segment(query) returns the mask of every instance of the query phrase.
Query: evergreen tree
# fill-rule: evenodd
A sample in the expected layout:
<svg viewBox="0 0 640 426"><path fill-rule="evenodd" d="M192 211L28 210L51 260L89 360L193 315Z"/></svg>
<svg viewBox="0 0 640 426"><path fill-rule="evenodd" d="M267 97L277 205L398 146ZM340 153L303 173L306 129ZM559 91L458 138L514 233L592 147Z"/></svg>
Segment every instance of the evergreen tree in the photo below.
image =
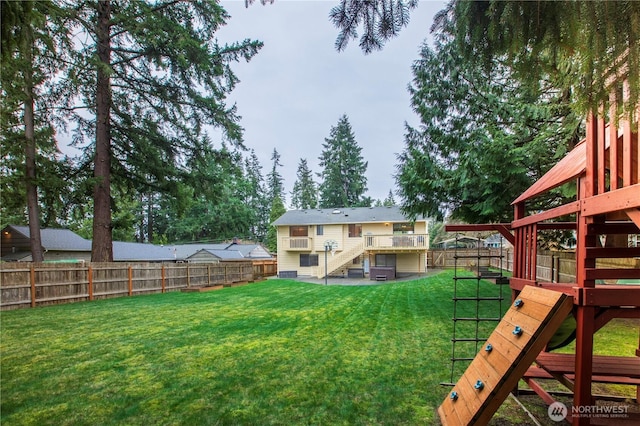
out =
<svg viewBox="0 0 640 426"><path fill-rule="evenodd" d="M321 208L344 207L351 207L369 205L373 201L368 197L363 196L367 189L367 180L365 175L368 164L363 158L361 154L362 149L357 143L347 116L343 115L339 120L337 125L332 127L330 131L330 137L325 139L320 159L320 166L324 168L320 174L322 181L319 186L320 197L319 204Z"/></svg>
<svg viewBox="0 0 640 426"><path fill-rule="evenodd" d="M57 217L56 211L60 206L58 189L64 190L63 178L50 174L64 169L65 163L59 162L51 122L52 118L47 105L55 103L55 98L44 100L46 93L36 96L36 92L43 92L42 87L47 80L52 81L58 69L60 46L68 46L68 30L62 23L57 9L50 1L26 2L1 1L1 12L2 98L2 161L3 180L2 187L2 220L14 219L18 224L25 221L21 212L26 207L26 218L29 226L32 261L39 262L45 260L40 235L41 219L41 202L38 190L45 196L44 203L48 221ZM67 176L64 172L58 176Z"/></svg>
<svg viewBox="0 0 640 426"><path fill-rule="evenodd" d="M205 155L211 148L210 142L204 134L203 126L208 125L221 129L232 143L241 143L241 130L235 108L225 106L225 96L238 82L229 65L241 59L249 60L261 47L261 43L247 40L229 45L218 45L214 34L229 16L216 2L205 0L177 1L102 1L70 2L65 3L78 27L72 30L87 34L86 40L75 53L75 62L65 79L70 94L79 85L77 96L69 96L69 108L83 106L95 115L88 118L86 114L72 114L76 125L74 140L81 142L89 138L96 141L85 153L85 160L93 162L93 261L112 261L112 242L111 191L113 180L129 180L139 188L151 187L169 193L179 186L175 183L189 174L182 168L191 158Z"/></svg>
<svg viewBox="0 0 640 426"><path fill-rule="evenodd" d="M267 176L267 188L270 205L275 198L279 198L282 202L284 199L284 194L283 179L278 169L283 166L280 162L280 157L281 157L276 148L274 148L271 158L272 164L272 168L270 172Z"/></svg>
<svg viewBox="0 0 640 426"><path fill-rule="evenodd" d="M511 201L553 166L580 138L580 118L569 107L570 96L544 81L537 87L520 84L514 81L509 69L496 62L490 69L478 66L472 67L459 55L450 37L438 39L435 51L424 44L420 58L413 67L414 80L410 90L414 110L419 114L422 125L419 129L407 128L405 149L398 157L398 172L396 176L405 213L441 218L449 212L453 218L471 223L502 221L510 221L512 217ZM562 194L556 193L552 197L541 201L548 207L562 202Z"/></svg>
<svg viewBox="0 0 640 426"><path fill-rule="evenodd" d="M358 37L357 27L362 24L364 29L359 44L362 50L366 53L382 49L385 41L397 35L401 29L409 23L410 11L418 6L418 0L367 1L355 0L341 0L339 4L330 11L330 18L333 23L340 31L335 43L336 50L340 51L345 49L350 39L354 39Z"/></svg>
<svg viewBox="0 0 640 426"><path fill-rule="evenodd" d="M312 173L308 166L306 159L301 158L298 166L297 175L297 179L293 187L291 202L292 207L298 209L311 209L316 208L318 204L316 184L313 180Z"/></svg>
<svg viewBox="0 0 640 426"><path fill-rule="evenodd" d="M389 190L389 192L386 199L383 201L382 205L385 206L393 206L396 204L395 201L392 190Z"/></svg>
<svg viewBox="0 0 640 426"><path fill-rule="evenodd" d="M574 108L581 113L589 109L596 110L600 103L609 99L609 89L605 83L608 76L621 71L628 75L630 96L619 100L628 114L632 114L637 110L640 88L640 59L640 2L632 0L582 1L573 0L551 1L542 0L520 1L489 0L483 1L453 0L437 16L433 29L440 31L444 29L455 35L457 48L463 53L466 62L475 62L489 67L495 58L505 59L521 81L534 84L541 80L552 78L559 89L576 91ZM382 48L385 41L395 36L408 21L411 12L419 3L415 0L362 1L358 0L343 0L331 11L330 18L339 31L335 44L338 50L344 49L350 39L356 39L361 25L360 47L366 53Z"/></svg>
<svg viewBox="0 0 640 426"><path fill-rule="evenodd" d="M286 212L286 209L280 197L275 197L272 202L269 219L270 224L268 230L265 242L267 249L272 253L277 253L277 228L271 224Z"/></svg>
<svg viewBox="0 0 640 426"><path fill-rule="evenodd" d="M255 222L255 213L247 202L248 182L243 173L241 153L231 151L224 146L220 150L198 159L198 165L193 167L192 180L185 189L190 195L186 204L180 211L176 211L175 206L169 205L168 213L170 218L166 223L166 229L157 233L164 234L171 240L188 241L220 241L236 237L251 238L251 227Z"/></svg>
<svg viewBox="0 0 640 426"><path fill-rule="evenodd" d="M247 188L246 201L250 208L254 213L255 218L251 226L251 231L252 239L260 242L265 240L267 231L269 227L269 221L270 205L267 199L267 194L265 188L264 179L262 175L262 167L253 148L249 156L245 161L245 174L248 186Z"/></svg>

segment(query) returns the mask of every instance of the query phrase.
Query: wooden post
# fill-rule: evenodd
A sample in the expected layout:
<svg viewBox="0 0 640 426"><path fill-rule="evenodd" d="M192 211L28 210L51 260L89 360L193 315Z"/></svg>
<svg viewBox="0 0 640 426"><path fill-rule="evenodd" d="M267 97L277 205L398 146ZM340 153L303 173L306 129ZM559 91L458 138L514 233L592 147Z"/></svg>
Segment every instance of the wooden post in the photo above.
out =
<svg viewBox="0 0 640 426"><path fill-rule="evenodd" d="M208 276L207 286L211 286L211 270L210 272L211 265L207 265L207 278Z"/></svg>
<svg viewBox="0 0 640 426"><path fill-rule="evenodd" d="M30 268L30 275L31 295L31 307L35 307L36 305L36 296L35 275L35 270L33 264Z"/></svg>
<svg viewBox="0 0 640 426"><path fill-rule="evenodd" d="M165 267L163 264L161 267L161 281L162 293L165 293L166 288L165 279Z"/></svg>
<svg viewBox="0 0 640 426"><path fill-rule="evenodd" d="M87 272L88 284L89 300L92 301L94 300L93 287L93 277L91 264L88 268Z"/></svg>
<svg viewBox="0 0 640 426"><path fill-rule="evenodd" d="M131 296L132 296L133 293L132 268L130 265L128 268L128 295Z"/></svg>
<svg viewBox="0 0 640 426"><path fill-rule="evenodd" d="M187 282L187 288L191 287L190 286L190 276L189 263L186 263L186 270L187 276L186 274Z"/></svg>

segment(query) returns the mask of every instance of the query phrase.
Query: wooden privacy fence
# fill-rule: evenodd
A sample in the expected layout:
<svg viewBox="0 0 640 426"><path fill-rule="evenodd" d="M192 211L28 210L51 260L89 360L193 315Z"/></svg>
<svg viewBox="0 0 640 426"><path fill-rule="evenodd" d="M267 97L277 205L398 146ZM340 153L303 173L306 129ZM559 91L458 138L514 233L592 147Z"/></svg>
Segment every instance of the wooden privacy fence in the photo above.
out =
<svg viewBox="0 0 640 426"><path fill-rule="evenodd" d="M0 265L0 309L12 309L87 300L91 300L180 290L184 288L221 285L254 280L254 265L250 262L222 262L215 264L203 264L105 263L73 264L24 263L7 263Z"/></svg>
<svg viewBox="0 0 640 426"><path fill-rule="evenodd" d="M457 261L457 268L473 269L477 266L487 266L508 271L513 271L513 249L504 249L482 248L462 249L432 250L428 251L428 266L436 268L454 268L456 255L465 257ZM539 251L537 255L536 280L543 282L570 283L575 282L576 268L575 252L561 252ZM640 268L640 259L598 259L596 267L601 268ZM476 260L467 256L477 256Z"/></svg>

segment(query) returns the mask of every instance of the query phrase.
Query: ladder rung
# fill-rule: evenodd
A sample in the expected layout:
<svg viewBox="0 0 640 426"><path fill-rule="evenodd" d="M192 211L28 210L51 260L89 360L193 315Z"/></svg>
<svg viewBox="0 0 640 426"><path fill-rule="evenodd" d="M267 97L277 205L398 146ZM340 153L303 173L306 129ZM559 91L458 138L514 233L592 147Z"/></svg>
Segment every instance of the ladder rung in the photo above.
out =
<svg viewBox="0 0 640 426"><path fill-rule="evenodd" d="M454 318L452 319L455 323L455 321L496 321L498 322L502 319L500 318Z"/></svg>
<svg viewBox="0 0 640 426"><path fill-rule="evenodd" d="M504 298L500 297L455 297L451 300L456 301L495 301L504 300Z"/></svg>
<svg viewBox="0 0 640 426"><path fill-rule="evenodd" d="M453 258L456 259L478 259L497 258L501 258L505 256L501 255L479 255L475 254L477 255L454 255Z"/></svg>
<svg viewBox="0 0 640 426"><path fill-rule="evenodd" d="M485 341L488 339L486 338L452 338L451 341L454 342L474 342Z"/></svg>
<svg viewBox="0 0 640 426"><path fill-rule="evenodd" d="M455 362L462 361L472 361L476 358L471 357L467 357L465 358L450 358L451 361L455 363Z"/></svg>

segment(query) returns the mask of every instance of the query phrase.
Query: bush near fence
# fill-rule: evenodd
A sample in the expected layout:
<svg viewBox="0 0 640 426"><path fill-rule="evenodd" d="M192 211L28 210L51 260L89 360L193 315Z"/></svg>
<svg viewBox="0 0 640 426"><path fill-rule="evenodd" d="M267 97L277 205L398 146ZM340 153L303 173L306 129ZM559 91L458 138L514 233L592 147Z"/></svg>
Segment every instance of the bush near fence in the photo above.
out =
<svg viewBox="0 0 640 426"><path fill-rule="evenodd" d="M441 268L459 268L472 269L477 266L487 266L513 272L513 253L512 249L475 248L467 249L430 250L427 257L428 267ZM537 255L537 265L536 272L537 280L543 282L574 283L576 279L576 267L575 252L563 252L539 251ZM632 258L623 258L621 259L597 259L596 268L640 268L640 259ZM456 255L464 258L455 260Z"/></svg>
<svg viewBox="0 0 640 426"><path fill-rule="evenodd" d="M202 287L252 281L256 278L275 274L276 266L275 261L262 262L255 266L252 262L223 262L215 264L207 264L107 263L79 263L69 264L33 263L4 263L0 265L0 309L11 309L107 298L174 291L184 288Z"/></svg>

